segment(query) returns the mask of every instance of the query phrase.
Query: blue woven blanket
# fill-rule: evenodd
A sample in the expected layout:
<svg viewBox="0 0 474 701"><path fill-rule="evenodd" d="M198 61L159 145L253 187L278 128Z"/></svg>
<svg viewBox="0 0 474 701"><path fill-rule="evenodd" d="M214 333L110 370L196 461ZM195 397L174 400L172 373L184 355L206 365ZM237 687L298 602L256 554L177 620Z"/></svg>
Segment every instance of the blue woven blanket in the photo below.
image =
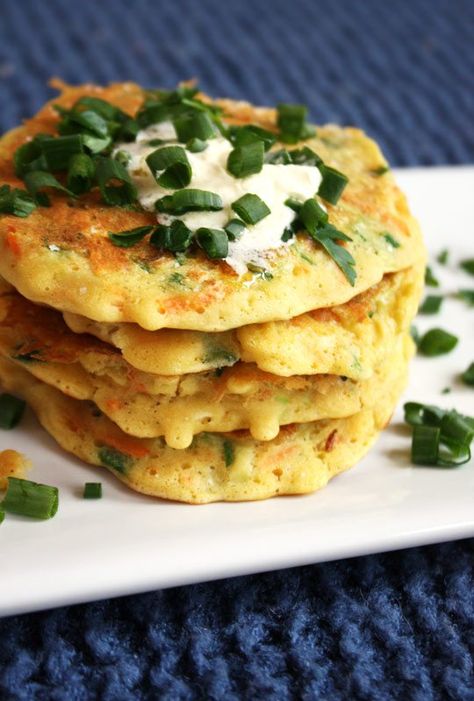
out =
<svg viewBox="0 0 474 701"><path fill-rule="evenodd" d="M199 700L338 700L474 701L474 542L466 541L189 587L0 620L0 700L30 701L158 699L162 701ZM474 0L257 0L124 0L67 2L59 0L2 0L0 7L0 126L7 129L34 112L51 93L45 82L54 74L72 82L132 79L150 86L172 86L180 79L196 76L209 93L247 99L263 104L287 101L308 103L314 120L358 124L376 138L394 165L461 163L474 161Z"/></svg>

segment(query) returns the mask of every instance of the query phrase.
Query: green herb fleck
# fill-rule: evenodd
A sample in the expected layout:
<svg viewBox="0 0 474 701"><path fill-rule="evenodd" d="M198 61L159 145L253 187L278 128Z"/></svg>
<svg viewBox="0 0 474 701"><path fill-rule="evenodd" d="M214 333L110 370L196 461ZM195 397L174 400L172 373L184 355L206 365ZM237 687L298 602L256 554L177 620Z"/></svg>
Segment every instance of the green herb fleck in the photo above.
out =
<svg viewBox="0 0 474 701"><path fill-rule="evenodd" d="M134 462L131 456L123 453L114 448L107 446L102 446L98 451L98 455L99 459L102 464L115 470L120 473L125 474Z"/></svg>
<svg viewBox="0 0 474 701"><path fill-rule="evenodd" d="M426 286L439 287L439 282L433 273L430 266L427 266L425 273L425 282Z"/></svg>
<svg viewBox="0 0 474 701"><path fill-rule="evenodd" d="M462 373L461 378L464 384L471 386L474 386L474 362L471 362L468 368Z"/></svg>
<svg viewBox="0 0 474 701"><path fill-rule="evenodd" d="M224 440L223 445L223 449L224 459L226 467L228 467L232 465L235 459L235 447L233 443L229 440Z"/></svg>

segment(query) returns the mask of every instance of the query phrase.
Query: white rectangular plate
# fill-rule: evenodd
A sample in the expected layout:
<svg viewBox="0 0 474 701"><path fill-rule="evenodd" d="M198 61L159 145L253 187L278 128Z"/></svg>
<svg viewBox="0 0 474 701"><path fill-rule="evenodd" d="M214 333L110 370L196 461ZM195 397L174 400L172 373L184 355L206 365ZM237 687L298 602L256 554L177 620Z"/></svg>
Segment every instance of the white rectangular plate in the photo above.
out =
<svg viewBox="0 0 474 701"><path fill-rule="evenodd" d="M169 503L141 496L125 488L110 473L86 466L60 450L30 415L14 432L0 431L0 449L15 448L25 452L35 463L29 478L60 487L60 510L55 518L44 523L8 515L0 529L0 550L3 564L0 579L0 615L10 614L189 583L465 537L474 535L474 464L451 470L410 466L409 459L409 433L402 425L402 408L369 454L356 468L335 478L323 491L303 497L288 497L259 502L194 506ZM456 266L462 257L474 257L474 167L410 169L397 174L422 225L432 257L448 246L452 257L447 267L433 266L442 281L442 293L451 294L461 287L474 287L474 280ZM413 363L410 385L404 398L449 407L474 415L474 390L460 384L459 374L474 358L474 309L448 295L440 316L419 318L417 323L421 329L440 325L460 336L458 347L447 356L431 359L417 358ZM81 497L84 481L103 482L104 498L99 501L84 501ZM453 388L450 394L440 393L445 386Z"/></svg>

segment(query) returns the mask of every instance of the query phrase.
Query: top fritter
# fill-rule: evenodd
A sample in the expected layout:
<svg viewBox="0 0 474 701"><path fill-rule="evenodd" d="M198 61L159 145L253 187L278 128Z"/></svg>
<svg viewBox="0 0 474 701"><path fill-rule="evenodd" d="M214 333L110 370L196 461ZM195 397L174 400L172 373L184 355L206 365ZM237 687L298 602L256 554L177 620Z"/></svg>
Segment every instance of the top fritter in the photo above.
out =
<svg viewBox="0 0 474 701"><path fill-rule="evenodd" d="M187 85L172 91L146 91L129 82L103 88L93 86L69 87L61 84L62 94L22 126L5 135L0 142L0 273L27 298L101 322L135 322L147 329L172 328L218 331L266 321L287 319L307 311L344 302L380 281L384 273L400 270L421 259L424 253L420 234L376 144L358 130L328 126L315 129L307 125L304 107L281 104L276 111L224 100L213 102Z"/></svg>

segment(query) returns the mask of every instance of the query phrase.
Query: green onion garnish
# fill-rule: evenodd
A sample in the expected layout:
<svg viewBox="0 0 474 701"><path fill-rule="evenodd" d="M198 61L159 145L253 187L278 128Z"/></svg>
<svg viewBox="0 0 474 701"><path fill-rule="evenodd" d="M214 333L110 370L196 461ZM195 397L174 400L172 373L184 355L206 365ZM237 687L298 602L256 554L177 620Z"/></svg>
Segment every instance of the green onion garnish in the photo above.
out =
<svg viewBox="0 0 474 701"><path fill-rule="evenodd" d="M313 197L304 202L304 204L298 209L294 206L292 206L293 202L288 200L285 203L296 211L299 215L305 229L313 236L316 234L316 229L320 226L327 224L328 220L328 214Z"/></svg>
<svg viewBox="0 0 474 701"><path fill-rule="evenodd" d="M471 275L474 275L474 258L470 258L472 259L466 259L462 261L461 260L460 266L462 269Z"/></svg>
<svg viewBox="0 0 474 701"><path fill-rule="evenodd" d="M307 107L303 105L280 103L277 107L277 123L280 133L280 140L287 143L295 143L301 139L306 138L315 134L315 130L307 124Z"/></svg>
<svg viewBox="0 0 474 701"><path fill-rule="evenodd" d="M235 447L233 442L229 440L224 440L223 445L223 450L225 466L230 467L233 463L235 459Z"/></svg>
<svg viewBox="0 0 474 701"><path fill-rule="evenodd" d="M146 162L152 174L160 186L169 189L179 189L185 187L190 183L192 176L192 170L184 148L177 146L165 146L153 152L146 158Z"/></svg>
<svg viewBox="0 0 474 701"><path fill-rule="evenodd" d="M257 223L272 212L261 198L255 194L251 193L247 193L231 204L232 209L246 224L253 225Z"/></svg>
<svg viewBox="0 0 474 701"><path fill-rule="evenodd" d="M290 197L285 200L284 204L298 214L303 206L304 202L300 200L293 197Z"/></svg>
<svg viewBox="0 0 474 701"><path fill-rule="evenodd" d="M422 314L430 315L438 313L441 307L443 300L442 296L434 295L428 295L419 309L419 313Z"/></svg>
<svg viewBox="0 0 474 701"><path fill-rule="evenodd" d="M465 385L474 386L474 362L471 362L467 369L462 373L461 378Z"/></svg>
<svg viewBox="0 0 474 701"><path fill-rule="evenodd" d="M384 232L383 235L388 244L394 248L398 248L402 245L388 232Z"/></svg>
<svg viewBox="0 0 474 701"><path fill-rule="evenodd" d="M435 277L432 271L430 266L427 266L425 273L425 282L426 286L439 287L439 282Z"/></svg>
<svg viewBox="0 0 474 701"><path fill-rule="evenodd" d="M186 149L193 153L198 153L204 151L208 146L207 141L200 139L195 137L190 139L186 144Z"/></svg>
<svg viewBox="0 0 474 701"><path fill-rule="evenodd" d="M281 149L268 153L265 159L266 163L276 165L287 165L293 162L289 152L285 149Z"/></svg>
<svg viewBox="0 0 474 701"><path fill-rule="evenodd" d="M96 97L90 96L85 96L80 98L74 105L74 110L78 111L80 108L97 113L106 121L126 122L129 118L127 114L126 114L119 108L106 101Z"/></svg>
<svg viewBox="0 0 474 701"><path fill-rule="evenodd" d="M322 159L310 148L306 146L300 149L294 149L289 152L290 160L291 164L298 165L316 166L319 167L322 163Z"/></svg>
<svg viewBox="0 0 474 701"><path fill-rule="evenodd" d="M31 170L44 170L48 167L42 151L41 145L43 138L49 139L53 138L49 135L38 135L30 141L26 142L18 148L16 150L13 157L13 161L16 175L22 178L27 171Z"/></svg>
<svg viewBox="0 0 474 701"><path fill-rule="evenodd" d="M418 344L418 349L423 355L432 357L448 353L458 344L458 338L450 333L440 328L435 328L428 331L423 335Z"/></svg>
<svg viewBox="0 0 474 701"><path fill-rule="evenodd" d="M440 428L432 426L416 425L413 429L411 455L411 459L414 464L425 465L436 465L438 460L440 435Z"/></svg>
<svg viewBox="0 0 474 701"><path fill-rule="evenodd" d="M241 146L259 141L263 142L264 150L267 152L276 141L276 135L267 130L255 125L247 125L243 126L234 126L229 128L229 137L234 146Z"/></svg>
<svg viewBox="0 0 474 701"><path fill-rule="evenodd" d="M109 232L108 235L112 243L117 247L126 248L132 247L140 241L154 229L153 225L147 225L120 232Z"/></svg>
<svg viewBox="0 0 474 701"><path fill-rule="evenodd" d="M8 393L0 394L0 428L5 429L12 429L19 423L23 415L25 408L25 402L22 400Z"/></svg>
<svg viewBox="0 0 474 701"><path fill-rule="evenodd" d="M438 254L437 259L437 261L442 265L446 265L449 259L449 253L448 249L444 249Z"/></svg>
<svg viewBox="0 0 474 701"><path fill-rule="evenodd" d="M474 306L474 289L463 289L459 290L456 296L460 299L465 302L470 306Z"/></svg>
<svg viewBox="0 0 474 701"><path fill-rule="evenodd" d="M227 162L227 169L235 178L243 178L258 173L262 170L264 157L264 144L260 139L234 148L229 155Z"/></svg>
<svg viewBox="0 0 474 701"><path fill-rule="evenodd" d="M196 235L196 239L198 244L205 252L210 259L223 259L227 257L228 253L228 240L226 232L222 230L203 227L197 230Z"/></svg>
<svg viewBox="0 0 474 701"><path fill-rule="evenodd" d="M193 111L178 117L173 120L173 124L176 131L179 142L185 143L194 138L205 140L216 136L216 129L208 113L204 111Z"/></svg>
<svg viewBox="0 0 474 701"><path fill-rule="evenodd" d="M84 484L83 499L98 499L102 498L102 483L94 483L88 482Z"/></svg>
<svg viewBox="0 0 474 701"><path fill-rule="evenodd" d="M9 477L6 495L0 505L4 511L34 518L43 519L48 519L54 517L58 509L58 489L52 486L40 484L27 480Z"/></svg>
<svg viewBox="0 0 474 701"><path fill-rule="evenodd" d="M4 521L5 515L5 513L4 512L0 510L0 524Z"/></svg>
<svg viewBox="0 0 474 701"><path fill-rule="evenodd" d="M49 206L49 199L45 191L46 190L52 189L69 196L75 197L75 195L72 191L61 185L61 184L51 173L40 171L32 171L25 174L24 180L27 190L38 203L43 206Z"/></svg>
<svg viewBox="0 0 474 701"><path fill-rule="evenodd" d="M378 167L371 170L370 173L375 176L379 177L387 173L390 169L391 168L387 165L383 165Z"/></svg>
<svg viewBox="0 0 474 701"><path fill-rule="evenodd" d="M338 201L348 182L348 177L334 168L321 164L319 166L322 177L322 181L318 190L318 195L333 205L337 204Z"/></svg>
<svg viewBox="0 0 474 701"><path fill-rule="evenodd" d="M37 207L37 205L33 198L28 192L16 188L12 189L7 185L0 186L0 214L11 214L18 217L24 218L29 216Z"/></svg>
<svg viewBox="0 0 474 701"><path fill-rule="evenodd" d="M67 178L67 185L69 190L75 194L79 195L89 191L91 189L95 172L95 165L91 157L84 153L79 153L72 156L69 162L69 166Z"/></svg>
<svg viewBox="0 0 474 701"><path fill-rule="evenodd" d="M155 202L155 207L157 211L168 214L179 215L191 211L220 211L223 207L223 203L221 198L218 194L208 191L190 188L186 189L178 190L171 195L164 196Z"/></svg>
<svg viewBox="0 0 474 701"><path fill-rule="evenodd" d="M181 220L174 220L170 226L159 225L151 236L150 243L154 246L161 249L176 253L185 252L191 244L193 239L193 233Z"/></svg>
<svg viewBox="0 0 474 701"><path fill-rule="evenodd" d="M41 147L47 166L47 170L52 171L67 170L70 159L75 155L83 152L83 139L79 133L70 135L41 140Z"/></svg>
<svg viewBox="0 0 474 701"><path fill-rule="evenodd" d="M70 110L65 113L65 118L58 126L59 133L66 133L70 132L71 126L74 125L88 131L92 134L98 137L108 137L109 133L109 130L107 122L101 115L94 111L88 110L80 111Z"/></svg>
<svg viewBox="0 0 474 701"><path fill-rule="evenodd" d="M96 160L96 176L103 200L108 204L114 206L123 206L133 203L137 197L137 191L126 168L119 162L110 158L101 157Z"/></svg>
<svg viewBox="0 0 474 701"><path fill-rule="evenodd" d="M102 464L115 470L118 472L125 474L131 466L133 462L133 458L129 455L122 452L112 447L107 446L101 446L98 451L98 458Z"/></svg>
<svg viewBox="0 0 474 701"><path fill-rule="evenodd" d="M352 239L328 223L322 228L317 230L315 234L311 234L312 238L323 246L326 251L343 273L350 284L353 286L357 277L355 269L355 260L348 250L339 243L341 241L351 241Z"/></svg>
<svg viewBox="0 0 474 701"><path fill-rule="evenodd" d="M416 346L418 347L420 340L420 335L418 330L416 326L412 324L410 327L410 335Z"/></svg>
<svg viewBox="0 0 474 701"><path fill-rule="evenodd" d="M227 234L230 241L234 241L242 236L245 229L245 224L241 220L234 218L229 221L224 227L224 229Z"/></svg>

